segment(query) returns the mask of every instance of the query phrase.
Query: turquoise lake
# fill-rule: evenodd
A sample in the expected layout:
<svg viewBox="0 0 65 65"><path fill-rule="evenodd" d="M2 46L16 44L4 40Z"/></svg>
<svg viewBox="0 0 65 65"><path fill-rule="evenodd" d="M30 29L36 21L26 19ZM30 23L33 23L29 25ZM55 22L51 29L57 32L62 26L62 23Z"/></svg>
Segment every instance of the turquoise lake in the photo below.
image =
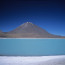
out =
<svg viewBox="0 0 65 65"><path fill-rule="evenodd" d="M0 55L13 55L17 56L15 55L24 56L37 56L50 55L65 55L65 39L0 39Z"/></svg>

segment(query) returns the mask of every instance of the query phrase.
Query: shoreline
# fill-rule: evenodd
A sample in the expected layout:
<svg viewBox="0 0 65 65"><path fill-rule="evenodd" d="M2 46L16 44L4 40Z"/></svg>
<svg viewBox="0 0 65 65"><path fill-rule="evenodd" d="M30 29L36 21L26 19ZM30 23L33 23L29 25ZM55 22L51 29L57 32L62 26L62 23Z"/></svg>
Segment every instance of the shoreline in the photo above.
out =
<svg viewBox="0 0 65 65"><path fill-rule="evenodd" d="M13 56L5 55L0 55L0 57L55 57L59 56L57 57L64 56L65 56L65 55L49 55L37 56L21 56L11 55Z"/></svg>
<svg viewBox="0 0 65 65"><path fill-rule="evenodd" d="M23 56L25 57L20 56L22 57L19 56L15 57L16 56L12 57L14 56L10 57L2 56L4 57L0 56L0 65L65 65L65 55L61 55L59 56L44 56L32 57L28 56L28 57Z"/></svg>
<svg viewBox="0 0 65 65"><path fill-rule="evenodd" d="M65 39L65 38L0 38L1 39Z"/></svg>

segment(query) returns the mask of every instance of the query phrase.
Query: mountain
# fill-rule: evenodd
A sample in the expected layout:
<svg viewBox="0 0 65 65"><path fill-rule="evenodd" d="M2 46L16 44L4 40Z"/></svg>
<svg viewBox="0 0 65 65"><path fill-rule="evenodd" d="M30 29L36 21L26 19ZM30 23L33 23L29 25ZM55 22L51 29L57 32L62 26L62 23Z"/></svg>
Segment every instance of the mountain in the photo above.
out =
<svg viewBox="0 0 65 65"><path fill-rule="evenodd" d="M6 36L10 38L65 38L64 36L60 36L51 34L45 30L41 28L36 25L29 22L27 22L21 25L15 29L11 31L6 33Z"/></svg>
<svg viewBox="0 0 65 65"><path fill-rule="evenodd" d="M5 32L0 31L0 36L1 38L6 37L8 36L4 33Z"/></svg>

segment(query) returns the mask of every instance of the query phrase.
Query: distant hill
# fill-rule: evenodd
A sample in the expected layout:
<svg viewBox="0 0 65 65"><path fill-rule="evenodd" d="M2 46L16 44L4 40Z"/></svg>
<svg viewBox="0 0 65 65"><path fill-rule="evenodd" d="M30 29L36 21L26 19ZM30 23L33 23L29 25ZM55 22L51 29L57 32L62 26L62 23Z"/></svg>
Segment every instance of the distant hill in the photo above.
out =
<svg viewBox="0 0 65 65"><path fill-rule="evenodd" d="M8 36L4 33L5 32L0 31L0 38L3 38L4 36L4 38Z"/></svg>
<svg viewBox="0 0 65 65"><path fill-rule="evenodd" d="M9 32L5 33L4 34L8 35L5 37L10 38L65 38L64 36L55 35L51 34L45 30L41 28L36 25L29 22L27 22L21 25L15 29ZM0 35L0 37L1 37L1 36Z"/></svg>

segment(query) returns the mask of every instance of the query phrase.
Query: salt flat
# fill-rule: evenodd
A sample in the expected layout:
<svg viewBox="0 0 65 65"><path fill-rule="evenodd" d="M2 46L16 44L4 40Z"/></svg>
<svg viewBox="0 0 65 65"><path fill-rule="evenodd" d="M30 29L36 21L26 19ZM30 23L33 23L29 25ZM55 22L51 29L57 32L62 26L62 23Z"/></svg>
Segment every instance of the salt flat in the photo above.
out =
<svg viewBox="0 0 65 65"><path fill-rule="evenodd" d="M65 55L60 55L58 56L0 56L0 65L65 65Z"/></svg>

